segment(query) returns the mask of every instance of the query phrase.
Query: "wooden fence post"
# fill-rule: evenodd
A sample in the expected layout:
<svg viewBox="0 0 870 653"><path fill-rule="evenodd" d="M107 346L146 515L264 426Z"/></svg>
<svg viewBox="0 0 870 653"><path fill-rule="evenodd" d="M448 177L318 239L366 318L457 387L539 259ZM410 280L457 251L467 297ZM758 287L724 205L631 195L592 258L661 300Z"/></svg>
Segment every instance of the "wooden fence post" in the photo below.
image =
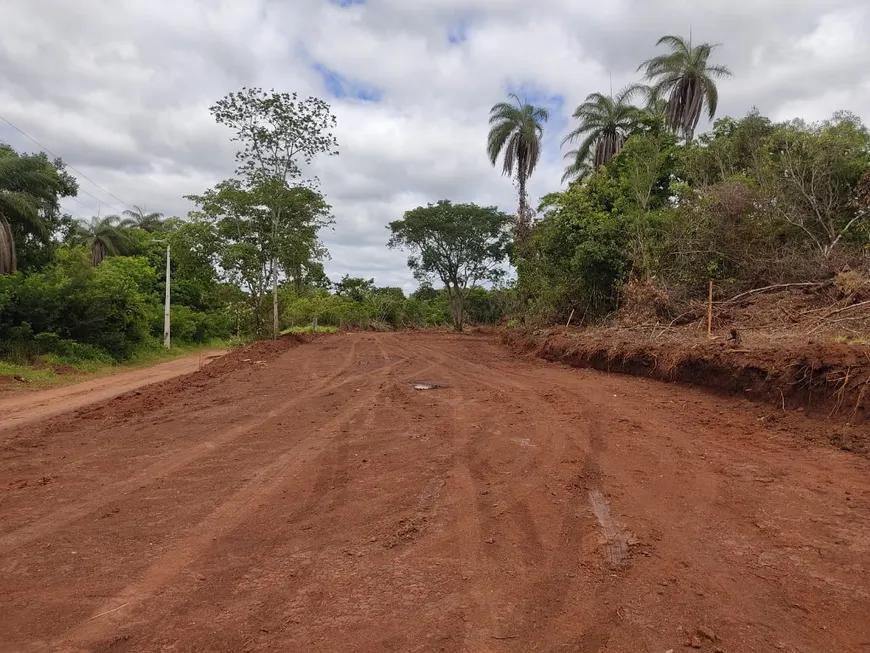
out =
<svg viewBox="0 0 870 653"><path fill-rule="evenodd" d="M712 318L713 296L713 282L711 279L709 282L709 289L708 312L708 339L712 339Z"/></svg>

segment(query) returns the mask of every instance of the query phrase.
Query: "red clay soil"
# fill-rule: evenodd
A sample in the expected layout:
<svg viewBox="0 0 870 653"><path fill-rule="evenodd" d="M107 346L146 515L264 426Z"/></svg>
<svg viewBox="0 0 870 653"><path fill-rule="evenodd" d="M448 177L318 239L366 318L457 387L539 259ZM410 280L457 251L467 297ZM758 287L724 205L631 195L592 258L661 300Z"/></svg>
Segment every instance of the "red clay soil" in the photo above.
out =
<svg viewBox="0 0 870 653"><path fill-rule="evenodd" d="M799 345L793 342L733 344L723 341L706 342L696 338L670 336L663 340L623 329L599 329L577 330L553 329L537 331L504 330L501 335L502 341L518 352L530 352L547 360L577 367L585 367L701 386L719 393L766 402L780 409L772 415L779 420L796 410L841 425L823 430L831 443L850 451L870 454L870 346L841 343L807 343Z"/></svg>
<svg viewBox="0 0 870 653"><path fill-rule="evenodd" d="M27 391L17 383L16 392L0 393L0 429L23 425L100 401L106 401L121 394L145 385L187 374L211 363L214 358L225 354L220 349L184 357L149 367L125 371L57 387ZM5 380L13 377L0 377L0 391Z"/></svg>
<svg viewBox="0 0 870 653"><path fill-rule="evenodd" d="M29 652L414 651L525 652L805 651L862 652L870 648L870 459L805 441L800 431L829 428L825 422L802 417L788 428L768 426L769 406L656 381L519 359L490 335L414 334L340 334L301 346L235 355L208 372L158 385L91 410L0 433L0 650Z"/></svg>

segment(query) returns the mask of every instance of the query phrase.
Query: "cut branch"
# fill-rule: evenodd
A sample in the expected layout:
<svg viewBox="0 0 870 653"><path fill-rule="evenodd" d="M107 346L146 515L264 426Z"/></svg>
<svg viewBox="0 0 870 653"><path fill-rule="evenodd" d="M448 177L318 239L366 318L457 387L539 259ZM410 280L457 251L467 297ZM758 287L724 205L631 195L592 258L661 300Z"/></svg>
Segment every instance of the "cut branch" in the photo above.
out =
<svg viewBox="0 0 870 653"><path fill-rule="evenodd" d="M756 294L769 291L794 287L812 288L813 287L820 288L833 284L832 280L821 282L800 282L794 283L776 284L744 292L737 295L727 300L717 303L723 305L732 303L742 298Z"/></svg>

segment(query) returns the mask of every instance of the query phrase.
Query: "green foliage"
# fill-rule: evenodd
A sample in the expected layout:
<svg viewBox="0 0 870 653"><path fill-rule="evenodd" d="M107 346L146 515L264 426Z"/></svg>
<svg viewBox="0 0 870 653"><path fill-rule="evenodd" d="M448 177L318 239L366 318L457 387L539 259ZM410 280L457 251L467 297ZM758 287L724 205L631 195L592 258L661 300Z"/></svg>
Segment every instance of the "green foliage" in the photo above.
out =
<svg viewBox="0 0 870 653"><path fill-rule="evenodd" d="M687 145L678 145L670 132L646 130L630 135L620 153L596 173L570 185L566 191L545 196L540 207L545 215L533 230L530 246L516 260L525 316L543 321L563 320L573 308L589 319L606 315L618 307L622 285L631 277L701 291L709 278L746 287L822 278L845 266L862 267L865 259L861 250L870 231L870 213L859 200L861 179L870 174L870 136L859 120L850 114L836 114L833 119L814 125L797 122L776 124L754 111L741 120L727 118L717 121L712 132Z"/></svg>
<svg viewBox="0 0 870 653"><path fill-rule="evenodd" d="M533 256L518 263L521 290L533 300L528 310L541 319L549 320L577 306L583 306L590 316L606 313L615 305L620 285L624 281L631 266L628 243L629 220L616 206L622 198L619 181L604 173L595 174L582 184L572 184L567 191L546 196L542 201L541 210L545 215L534 230L531 239Z"/></svg>
<svg viewBox="0 0 870 653"><path fill-rule="evenodd" d="M136 228L146 232L161 232L166 231L171 227L163 219L163 214L158 212L145 213L144 209L134 205L134 210L125 210L123 213L124 218L121 222L121 225L128 228Z"/></svg>
<svg viewBox="0 0 870 653"><path fill-rule="evenodd" d="M324 290L313 290L300 297L289 285L281 289L282 318L281 323L285 333L310 331L315 317L319 328L336 329L340 328L363 329L406 329L440 327L451 325L450 298L446 289L437 290L428 285L422 286L423 292L418 291L407 297L400 288L378 287L365 283L365 293L353 294L331 294ZM502 290L490 290L480 287L470 287L467 292L466 305L466 320L473 324L494 324L502 320L507 310L509 292ZM369 281L345 277L344 281Z"/></svg>
<svg viewBox="0 0 870 653"><path fill-rule="evenodd" d="M108 256L114 256L125 255L131 253L130 237L126 228L122 225L121 220L118 216L106 216L101 218L97 217L92 218L88 223L79 223L72 235L71 241L76 244L84 244L90 249L92 265L97 266Z"/></svg>
<svg viewBox="0 0 870 653"><path fill-rule="evenodd" d="M858 183L870 164L870 134L857 117L850 114L838 113L833 119L817 125L810 125L797 121L777 126L764 142L761 167L761 185L769 200L768 207L777 216L809 238L823 255L827 256L859 219L866 222L867 216L859 210L856 200Z"/></svg>
<svg viewBox="0 0 870 653"><path fill-rule="evenodd" d="M229 94L214 104L210 110L216 121L232 129L236 135L231 139L241 144L236 159L238 164L237 175L252 187L269 181L295 179L301 175L300 161L309 164L317 154L325 153L329 155L337 153L337 141L330 130L336 127L336 121L327 102L311 97L301 101L296 94L280 93L273 90L267 92L260 88L245 88Z"/></svg>
<svg viewBox="0 0 870 653"><path fill-rule="evenodd" d="M337 295L355 302L361 302L371 297L375 287L374 278L366 280L362 278L352 277L346 274L341 280L334 285L335 293Z"/></svg>
<svg viewBox="0 0 870 653"><path fill-rule="evenodd" d="M191 213L192 222L185 237L198 241L200 249L196 254L198 266L216 263L229 280L245 290L254 319L256 335L265 335L265 299L270 283L279 268L288 271L298 289L313 264L312 256L320 248L316 232L331 221L330 208L318 191L302 186L289 187L278 181L267 181L248 188L237 180L228 180L198 196L188 196L201 208ZM303 270L294 275L293 269Z"/></svg>
<svg viewBox="0 0 870 653"><path fill-rule="evenodd" d="M41 272L25 275L19 273L0 277L0 357L25 361L39 355L50 354L72 361L81 360L101 362L129 359L138 348L162 332L162 289L157 272L146 257L110 257L96 268L91 265L90 252L84 247L58 248L55 263ZM180 342L197 343L230 336L231 330L230 316L223 310L201 312L184 305L173 305L173 335Z"/></svg>
<svg viewBox="0 0 870 653"><path fill-rule="evenodd" d="M507 257L510 238L507 230L512 218L493 207L481 207L474 204L453 204L446 199L437 203L407 211L403 219L389 223L392 234L388 244L392 248L403 248L411 251L408 264L414 275L421 282L436 276L445 285L450 301L454 329L461 330L464 318L464 302L469 288L483 281L495 282L505 275L500 265Z"/></svg>
<svg viewBox="0 0 870 653"><path fill-rule="evenodd" d="M232 140L241 143L237 155L237 178L224 184L223 193L217 192L216 199L224 198L238 205L230 208L239 217L247 217L252 228L245 234L235 229L225 261L234 260L238 269L244 268L243 278L254 300L253 312L257 317L258 336L263 328L260 317L265 285L271 281L273 318L272 335L279 336L278 278L281 270L293 280L299 291L308 266L321 261L328 253L317 237L318 230L332 221L323 196L311 188L314 183L289 183L301 177L303 164L310 164L318 154L334 155L338 153L337 141L331 131L337 123L327 103L313 96L301 101L297 95L246 87L221 99L209 109L216 121L229 127L236 133ZM267 264L254 267L251 262L263 257Z"/></svg>
<svg viewBox="0 0 870 653"><path fill-rule="evenodd" d="M34 269L45 265L51 260L54 244L51 238L70 228L71 218L61 214L59 200L65 197L76 196L78 187L76 180L65 171L63 162L59 159L52 161L43 153L28 155L19 154L8 146L0 144L0 275L7 274L19 268L23 270Z"/></svg>
<svg viewBox="0 0 870 653"><path fill-rule="evenodd" d="M574 112L573 117L581 123L564 138L562 144L571 143L578 139L582 138L579 148L573 151L572 161L563 176L562 181L579 178L590 168L595 170L608 163L620 152L626 140L638 127L641 112L629 102L636 88L628 87L618 92L615 97L597 93L590 94L583 103Z"/></svg>

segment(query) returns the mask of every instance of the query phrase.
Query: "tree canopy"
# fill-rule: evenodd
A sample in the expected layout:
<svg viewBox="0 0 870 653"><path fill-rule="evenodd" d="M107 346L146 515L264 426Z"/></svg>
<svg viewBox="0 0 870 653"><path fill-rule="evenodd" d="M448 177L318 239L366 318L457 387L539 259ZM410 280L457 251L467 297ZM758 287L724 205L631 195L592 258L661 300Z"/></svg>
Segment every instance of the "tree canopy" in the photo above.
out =
<svg viewBox="0 0 870 653"><path fill-rule="evenodd" d="M241 145L236 155L238 184L258 196L270 219L270 232L267 238L263 234L257 247L266 253L272 288L273 318L272 336L277 339L279 332L278 281L281 266L298 274L308 260L322 258L325 250L317 242L316 232L320 225L307 229L298 228L302 223L315 224L303 217L287 214L297 205L287 201L290 196L282 192L292 187L317 186L314 179L301 184L297 181L303 174L302 164L310 164L318 154L334 155L338 153L336 139L330 130L336 126L336 120L327 103L313 96L300 101L296 93L286 93L246 87L224 97L209 109L216 121L231 128L236 133L232 139ZM296 240L291 241L287 234L292 234Z"/></svg>
<svg viewBox="0 0 870 653"><path fill-rule="evenodd" d="M417 280L426 281L435 276L443 283L450 297L454 329L461 330L464 322L464 301L469 287L484 281L495 282L504 275L504 270L499 266L507 257L510 240L508 229L512 218L493 207L481 207L471 203L454 204L446 200L407 211L402 219L389 223L392 235L388 243L390 247L410 250L408 264Z"/></svg>
<svg viewBox="0 0 870 653"><path fill-rule="evenodd" d="M57 234L69 220L62 215L59 202L61 198L75 196L78 188L76 180L67 173L61 160L50 161L44 153L34 154L20 154L8 146L0 144L0 275L15 271L21 262L26 269L31 265L45 264L50 256L51 236Z"/></svg>

